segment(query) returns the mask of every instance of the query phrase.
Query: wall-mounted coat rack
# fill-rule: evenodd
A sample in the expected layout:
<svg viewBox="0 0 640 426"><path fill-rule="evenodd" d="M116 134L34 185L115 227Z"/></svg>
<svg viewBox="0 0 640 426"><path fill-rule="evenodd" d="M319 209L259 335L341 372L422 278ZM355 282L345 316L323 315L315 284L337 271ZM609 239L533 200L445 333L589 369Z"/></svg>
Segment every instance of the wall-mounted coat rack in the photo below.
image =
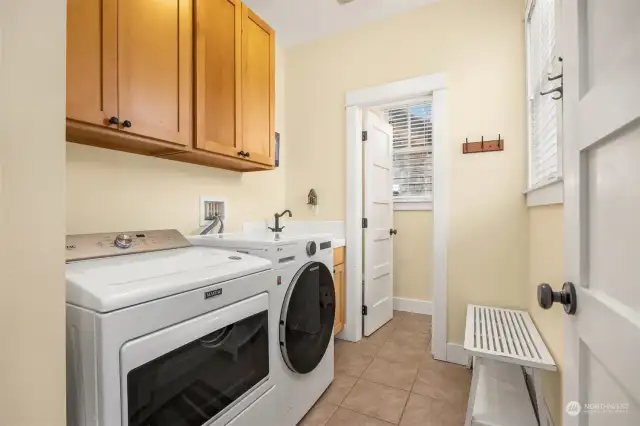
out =
<svg viewBox="0 0 640 426"><path fill-rule="evenodd" d="M504 151L504 140L502 140L499 133L497 140L491 140L485 141L483 136L480 141L469 142L467 137L465 142L462 146L462 154L477 153L497 151Z"/></svg>

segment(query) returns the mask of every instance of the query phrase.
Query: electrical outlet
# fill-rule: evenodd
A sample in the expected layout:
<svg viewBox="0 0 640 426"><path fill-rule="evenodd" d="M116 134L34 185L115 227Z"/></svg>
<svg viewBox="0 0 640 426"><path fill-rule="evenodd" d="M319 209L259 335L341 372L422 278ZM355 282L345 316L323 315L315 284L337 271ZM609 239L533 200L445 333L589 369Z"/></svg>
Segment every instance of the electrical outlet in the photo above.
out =
<svg viewBox="0 0 640 426"><path fill-rule="evenodd" d="M201 196L200 198L199 213L200 211L199 220L199 226L206 226L210 224L214 216L218 214L225 222L228 218L228 214L226 206L226 200L222 198L213 196Z"/></svg>

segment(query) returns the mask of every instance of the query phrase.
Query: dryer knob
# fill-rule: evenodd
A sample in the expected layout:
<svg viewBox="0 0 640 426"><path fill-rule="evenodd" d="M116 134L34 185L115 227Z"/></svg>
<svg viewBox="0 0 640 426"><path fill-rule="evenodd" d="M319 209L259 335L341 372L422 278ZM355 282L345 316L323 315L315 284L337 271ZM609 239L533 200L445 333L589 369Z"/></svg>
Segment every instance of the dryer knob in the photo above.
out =
<svg viewBox="0 0 640 426"><path fill-rule="evenodd" d="M126 234L119 234L114 241L115 246L120 247L118 248L125 249L130 248L133 242L132 237Z"/></svg>
<svg viewBox="0 0 640 426"><path fill-rule="evenodd" d="M306 251L307 251L308 256L312 256L316 254L317 247L315 242L313 241L311 241L307 243Z"/></svg>

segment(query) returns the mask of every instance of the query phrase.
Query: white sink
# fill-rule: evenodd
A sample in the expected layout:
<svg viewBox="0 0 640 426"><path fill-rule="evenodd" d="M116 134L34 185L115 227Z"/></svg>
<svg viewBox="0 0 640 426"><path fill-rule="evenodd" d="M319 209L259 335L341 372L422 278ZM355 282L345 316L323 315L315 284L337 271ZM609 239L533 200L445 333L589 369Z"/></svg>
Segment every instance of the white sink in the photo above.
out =
<svg viewBox="0 0 640 426"><path fill-rule="evenodd" d="M344 236L344 221L315 221L311 220L307 221L294 220L285 217L280 219L280 226L284 226L283 234L290 235L332 234L333 238L332 242L334 248L340 247L344 247L346 242ZM273 218L268 220L249 222L244 222L243 229L244 232L261 232L267 230L268 225L273 227Z"/></svg>

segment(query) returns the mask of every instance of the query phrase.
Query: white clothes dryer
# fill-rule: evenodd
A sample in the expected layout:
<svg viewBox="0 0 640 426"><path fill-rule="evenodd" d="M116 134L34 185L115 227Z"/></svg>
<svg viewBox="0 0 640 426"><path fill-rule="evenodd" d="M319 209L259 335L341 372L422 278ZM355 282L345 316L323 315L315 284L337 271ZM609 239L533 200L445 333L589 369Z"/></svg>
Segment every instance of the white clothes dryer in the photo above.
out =
<svg viewBox="0 0 640 426"><path fill-rule="evenodd" d="M276 413L276 426L295 426L312 407L334 379L334 353L333 330L335 311L335 293L333 279L333 259L332 236L328 234L302 235L288 235L284 233L239 233L189 237L191 244L222 248L265 258L271 261L277 276L278 284L272 307L277 324L274 330L279 337L274 346L277 354L276 375L278 402Z"/></svg>
<svg viewBox="0 0 640 426"><path fill-rule="evenodd" d="M73 235L66 238L67 324L67 380L68 424L75 426L224 426L252 426L262 423L274 426L277 403L275 371L279 369L270 351L279 337L269 322L271 301L277 288L275 273L267 259L205 247L194 247L176 230L165 230L112 234Z"/></svg>

